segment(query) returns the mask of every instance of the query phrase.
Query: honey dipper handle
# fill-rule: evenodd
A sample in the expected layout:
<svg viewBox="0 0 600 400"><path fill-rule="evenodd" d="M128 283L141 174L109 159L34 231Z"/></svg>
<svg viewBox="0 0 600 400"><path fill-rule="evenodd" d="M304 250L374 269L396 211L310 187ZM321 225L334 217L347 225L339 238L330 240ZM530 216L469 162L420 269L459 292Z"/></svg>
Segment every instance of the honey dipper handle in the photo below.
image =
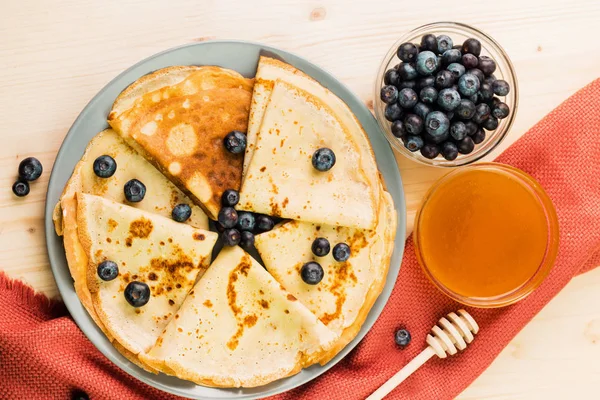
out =
<svg viewBox="0 0 600 400"><path fill-rule="evenodd" d="M379 388L366 399L368 400L381 400L395 388L426 362L434 355L436 354L432 347L429 346L424 350L387 381Z"/></svg>

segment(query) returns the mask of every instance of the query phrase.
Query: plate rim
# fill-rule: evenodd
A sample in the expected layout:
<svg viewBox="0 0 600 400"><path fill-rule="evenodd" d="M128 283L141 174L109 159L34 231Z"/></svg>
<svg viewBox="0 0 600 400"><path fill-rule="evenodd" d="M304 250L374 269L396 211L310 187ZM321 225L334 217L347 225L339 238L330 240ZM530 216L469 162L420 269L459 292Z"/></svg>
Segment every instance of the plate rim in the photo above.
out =
<svg viewBox="0 0 600 400"><path fill-rule="evenodd" d="M50 267L61 297L73 320L89 341L108 359L121 370L140 381L165 392L189 398L216 399L230 398L243 399L254 399L283 393L310 382L325 373L349 354L366 336L380 316L396 284L404 251L406 228L406 204L403 184L396 159L390 145L384 137L372 113L351 89L327 70L301 56L289 51L258 42L242 40L207 40L209 41L187 43L158 52L137 62L120 73L103 86L90 100L77 116L64 138L55 158L45 197L45 213L44 217L46 246ZM374 139L362 119L366 118L379 137L383 142L379 146L383 146L382 152L389 152L386 161L390 158L394 161L391 166L394 175L395 194L390 191L397 213L397 226L393 252L388 270L385 284L357 334L333 359L323 366L317 364L302 370L309 375L288 385L284 384L300 374L276 380L277 386L273 388L266 388L272 384L254 388L217 388L229 394L224 396L199 395L187 393L178 388L174 388L167 384L148 379L155 376L145 371L121 355L111 352L103 342L108 342L108 346L114 347L103 334L99 340L92 336L98 329L76 295L73 301L64 300L74 296L73 280L69 277L66 283L60 276L60 269L69 269L64 259L64 249L61 238L56 235L52 218L56 201L50 197L54 194L54 187L59 186L58 193L62 193L64 187L58 182L60 178L55 167L68 151L79 127L86 118L89 112L95 108L103 94L121 81L131 72L158 58L186 49L208 46L229 45L233 44L255 47L260 52L264 50L276 54L282 54L311 68L324 76L320 80L305 72L340 98L339 89L358 106L353 106L343 99L361 124L375 153ZM58 240L63 254L56 254L55 244ZM339 86L338 91L325 84L324 80ZM380 174L384 175L376 154L374 155ZM360 109L364 117L358 116L355 107ZM191 383L194 387L211 388ZM386 186L390 185L389 179L385 179ZM170 377L183 382L188 382L175 377ZM84 315L78 315L82 309Z"/></svg>

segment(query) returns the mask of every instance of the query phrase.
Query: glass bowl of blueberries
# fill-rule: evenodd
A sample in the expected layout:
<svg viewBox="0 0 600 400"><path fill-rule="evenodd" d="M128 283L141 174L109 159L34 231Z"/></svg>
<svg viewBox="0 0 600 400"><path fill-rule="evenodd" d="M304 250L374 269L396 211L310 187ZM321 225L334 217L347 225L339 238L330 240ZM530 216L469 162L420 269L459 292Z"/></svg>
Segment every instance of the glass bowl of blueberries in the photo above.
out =
<svg viewBox="0 0 600 400"><path fill-rule="evenodd" d="M374 109L379 125L393 148L413 159L424 164L443 167L461 166L477 161L489 153L503 140L513 123L518 104L518 86L514 68L507 54L494 39L477 29L464 24L452 22L439 22L422 26L402 36L387 53L381 65L376 79Z"/></svg>

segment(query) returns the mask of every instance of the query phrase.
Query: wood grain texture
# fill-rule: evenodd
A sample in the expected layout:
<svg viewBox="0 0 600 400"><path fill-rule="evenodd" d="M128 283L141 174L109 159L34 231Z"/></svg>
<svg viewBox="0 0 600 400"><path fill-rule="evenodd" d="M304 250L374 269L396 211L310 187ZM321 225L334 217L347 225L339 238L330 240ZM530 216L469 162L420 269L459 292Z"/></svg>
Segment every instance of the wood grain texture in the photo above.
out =
<svg viewBox="0 0 600 400"><path fill-rule="evenodd" d="M490 159L517 139L538 120L579 88L600 75L600 43L597 39L597 29L600 22L600 2L593 0L566 2L559 0L508 0L498 4L482 1L449 2L440 0L418 3L406 1L278 0L243 1L79 0L46 1L38 0L3 0L0 16L0 105L3 118L0 152L0 223L0 268L11 276L22 279L50 296L56 296L57 292L47 261L43 230L43 212L45 192L55 155L68 129L82 108L109 80L134 63L161 50L188 42L228 38L258 41L289 50L309 59L333 73L368 104L372 101L374 77L382 57L399 35L420 25L440 20L462 21L486 31L501 43L515 64L520 86L520 104L515 124L508 137ZM600 374L600 269L576 279L531 322L483 375L460 396L465 399L598 398L597 384ZM398 155L407 197L409 231L421 197L430 185L446 171L420 166ZM36 156L44 163L45 171L26 199L16 199L10 191L19 161L26 156Z"/></svg>

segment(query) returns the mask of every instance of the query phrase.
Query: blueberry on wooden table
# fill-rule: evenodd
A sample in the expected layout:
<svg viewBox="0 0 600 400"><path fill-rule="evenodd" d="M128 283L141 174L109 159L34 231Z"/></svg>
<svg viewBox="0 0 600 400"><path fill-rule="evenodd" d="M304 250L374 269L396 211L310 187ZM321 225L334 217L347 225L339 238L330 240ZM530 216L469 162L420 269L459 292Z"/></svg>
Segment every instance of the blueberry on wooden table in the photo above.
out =
<svg viewBox="0 0 600 400"><path fill-rule="evenodd" d="M311 248L312 251L315 256L322 257L326 256L330 251L330 244L329 242L326 238L322 237L317 237L313 242Z"/></svg>
<svg viewBox="0 0 600 400"><path fill-rule="evenodd" d="M146 283L137 281L131 281L126 287L124 291L124 296L126 300L131 306L136 307L141 307L147 304L150 298L150 294L151 294L149 286Z"/></svg>
<svg viewBox="0 0 600 400"><path fill-rule="evenodd" d="M339 243L334 246L333 251L333 257L336 261L341 262L347 261L350 257L351 251L350 247L345 243Z"/></svg>
<svg viewBox="0 0 600 400"><path fill-rule="evenodd" d="M119 271L118 266L114 261L109 260L105 260L98 265L97 269L97 273L100 278L104 281L111 281L115 279L118 275Z"/></svg>
<svg viewBox="0 0 600 400"><path fill-rule="evenodd" d="M323 277L324 277L324 273L323 269L319 263L312 261L304 264L301 268L300 272L302 280L307 284L311 285L315 285L322 281Z"/></svg>
<svg viewBox="0 0 600 400"><path fill-rule="evenodd" d="M433 52L429 51L423 51L417 54L416 68L419 74L426 76L433 74L437 70L438 66L438 58Z"/></svg>
<svg viewBox="0 0 600 400"><path fill-rule="evenodd" d="M452 161L456 159L458 155L458 149L455 143L450 141L446 141L448 142L444 142L441 146L441 153L444 158L449 161Z"/></svg>
<svg viewBox="0 0 600 400"><path fill-rule="evenodd" d="M127 201L132 202L139 202L143 200L145 196L146 192L146 186L140 181L136 179L129 180L124 186L124 194Z"/></svg>
<svg viewBox="0 0 600 400"><path fill-rule="evenodd" d="M117 167L117 163L111 156L105 155L101 155L94 160L93 166L93 170L96 176L103 178L108 178L113 176L116 171Z"/></svg>
<svg viewBox="0 0 600 400"><path fill-rule="evenodd" d="M330 170L334 166L336 162L336 158L335 154L331 149L327 148L320 148L313 153L312 159L312 163L313 167L319 171L324 172Z"/></svg>
<svg viewBox="0 0 600 400"><path fill-rule="evenodd" d="M439 149L438 145L437 145L433 143L426 143L421 149L420 151L423 156L428 159L433 159L437 157L440 153L440 149Z"/></svg>
<svg viewBox="0 0 600 400"><path fill-rule="evenodd" d="M29 157L22 160L19 165L18 169L19 179L27 181L34 181L38 179L41 175L43 171L43 167L40 161L36 158L32 157Z"/></svg>
<svg viewBox="0 0 600 400"><path fill-rule="evenodd" d="M390 84L389 85L383 86L380 91L380 98L383 102L387 104L391 104L396 102L398 98L398 89L394 86Z"/></svg>
<svg viewBox="0 0 600 400"><path fill-rule="evenodd" d="M404 127L406 131L409 135L419 135L423 130L424 123L422 118L415 114L406 114L406 116L404 119Z"/></svg>
<svg viewBox="0 0 600 400"><path fill-rule="evenodd" d="M403 43L399 46L397 51L397 55L399 59L405 62L412 62L416 58L418 51L417 47L412 43L408 42L407 43Z"/></svg>
<svg viewBox="0 0 600 400"><path fill-rule="evenodd" d="M240 131L234 130L227 134L224 139L224 143L225 147L230 153L235 154L239 154L244 152L246 147L247 141L246 135Z"/></svg>
<svg viewBox="0 0 600 400"><path fill-rule="evenodd" d="M12 189L13 192L16 196L21 197L27 196L30 192L30 186L28 182L23 180L18 180L13 184Z"/></svg>
<svg viewBox="0 0 600 400"><path fill-rule="evenodd" d="M241 239L241 235L240 233L237 229L233 228L228 228L230 229L225 229L225 231L220 235L222 236L224 245L232 247L233 246L235 246L240 243Z"/></svg>
<svg viewBox="0 0 600 400"><path fill-rule="evenodd" d="M192 212L191 207L187 204L183 203L177 205L173 208L171 216L172 216L172 219L178 222L184 222L188 220L191 216Z"/></svg>
<svg viewBox="0 0 600 400"><path fill-rule="evenodd" d="M394 336L396 344L402 348L407 346L410 342L411 340L411 336L409 332L405 329L400 329L396 331Z"/></svg>
<svg viewBox="0 0 600 400"><path fill-rule="evenodd" d="M256 223L256 219L253 213L249 212L239 212L238 215L237 228L241 231L252 231L255 229Z"/></svg>
<svg viewBox="0 0 600 400"><path fill-rule="evenodd" d="M222 193L221 198L221 202L223 206L233 207L234 206L238 204L240 196L238 191L233 189L227 189Z"/></svg>
<svg viewBox="0 0 600 400"><path fill-rule="evenodd" d="M236 210L232 207L222 207L219 212L217 218L219 223L225 228L231 228L235 227L238 221L238 214Z"/></svg>
<svg viewBox="0 0 600 400"><path fill-rule="evenodd" d="M411 152L415 152L421 149L424 144L424 143L423 139L419 136L413 135L411 135L406 137L406 141L404 143L405 147Z"/></svg>

